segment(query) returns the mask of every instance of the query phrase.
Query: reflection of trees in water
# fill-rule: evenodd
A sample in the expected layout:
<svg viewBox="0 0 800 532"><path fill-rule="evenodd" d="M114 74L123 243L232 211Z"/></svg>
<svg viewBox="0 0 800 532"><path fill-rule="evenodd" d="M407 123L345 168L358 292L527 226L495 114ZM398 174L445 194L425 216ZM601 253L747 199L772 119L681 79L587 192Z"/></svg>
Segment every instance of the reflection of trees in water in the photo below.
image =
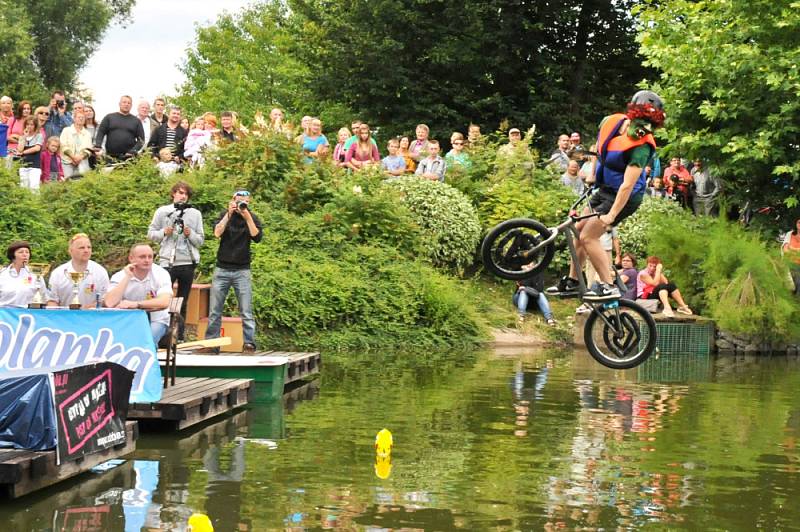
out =
<svg viewBox="0 0 800 532"><path fill-rule="evenodd" d="M657 434L664 427L664 418L675 415L680 409L681 398L688 392L687 387L660 385L618 384L588 380L575 380L573 384L578 396L580 408L567 462L559 475L552 476L549 481L547 514L549 527L598 526L601 520L607 523L610 517L620 526L632 526L644 520L665 523L680 521L683 517L669 511L688 499L692 492L690 477L676 473L648 472L641 469L637 459L638 454L656 451ZM615 515L607 515L612 507Z"/></svg>

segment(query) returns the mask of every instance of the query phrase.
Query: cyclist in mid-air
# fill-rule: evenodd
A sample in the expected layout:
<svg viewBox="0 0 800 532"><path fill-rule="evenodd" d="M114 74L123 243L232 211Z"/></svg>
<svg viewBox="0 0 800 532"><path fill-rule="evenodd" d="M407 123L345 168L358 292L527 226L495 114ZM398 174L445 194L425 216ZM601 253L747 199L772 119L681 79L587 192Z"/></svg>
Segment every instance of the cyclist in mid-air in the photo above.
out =
<svg viewBox="0 0 800 532"><path fill-rule="evenodd" d="M656 143L652 133L654 129L662 126L665 118L662 99L655 93L648 90L641 90L634 95L627 107L627 112L610 115L602 120L597 140L597 159L594 170L595 184L599 189L590 199L589 204L601 216L584 220L577 224L579 237L575 243L579 264L572 263L569 275L561 279L556 287L549 288L546 293L575 296L578 292L578 277L588 256L601 281L583 295L585 301L609 301L619 299L621 295L618 288L613 285L609 259L601 244L599 239L609 226L614 227L637 210L643 199L646 187L646 176L645 169L651 162L656 152ZM583 214L590 213L588 206Z"/></svg>

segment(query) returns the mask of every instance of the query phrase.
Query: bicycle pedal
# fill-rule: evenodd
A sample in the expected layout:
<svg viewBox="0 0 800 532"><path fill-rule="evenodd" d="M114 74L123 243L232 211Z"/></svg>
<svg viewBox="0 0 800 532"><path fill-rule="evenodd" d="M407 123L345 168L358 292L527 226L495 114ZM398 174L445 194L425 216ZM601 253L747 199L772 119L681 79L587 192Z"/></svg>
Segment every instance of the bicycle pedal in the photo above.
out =
<svg viewBox="0 0 800 532"><path fill-rule="evenodd" d="M611 302L605 303L603 304L603 308L606 310L618 308L619 306L619 302L620 301L616 300Z"/></svg>

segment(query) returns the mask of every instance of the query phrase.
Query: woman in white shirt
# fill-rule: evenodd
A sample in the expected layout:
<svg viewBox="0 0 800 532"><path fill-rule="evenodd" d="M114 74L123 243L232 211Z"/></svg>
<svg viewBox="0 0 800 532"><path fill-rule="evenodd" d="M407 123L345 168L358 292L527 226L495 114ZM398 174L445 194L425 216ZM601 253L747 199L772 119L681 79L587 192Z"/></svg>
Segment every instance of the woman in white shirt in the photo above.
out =
<svg viewBox="0 0 800 532"><path fill-rule="evenodd" d="M92 134L85 128L86 118L84 112L80 111L74 113L73 118L73 125L64 128L60 136L60 149L65 178L79 178L89 171L90 167L89 163L89 159L93 152L93 145Z"/></svg>
<svg viewBox="0 0 800 532"><path fill-rule="evenodd" d="M31 255L29 242L25 241L15 241L8 246L6 255L10 263L7 267L0 271L0 307L17 307L26 308L33 299L38 288L42 288L42 295L46 296L46 286L42 277L34 277L27 267Z"/></svg>

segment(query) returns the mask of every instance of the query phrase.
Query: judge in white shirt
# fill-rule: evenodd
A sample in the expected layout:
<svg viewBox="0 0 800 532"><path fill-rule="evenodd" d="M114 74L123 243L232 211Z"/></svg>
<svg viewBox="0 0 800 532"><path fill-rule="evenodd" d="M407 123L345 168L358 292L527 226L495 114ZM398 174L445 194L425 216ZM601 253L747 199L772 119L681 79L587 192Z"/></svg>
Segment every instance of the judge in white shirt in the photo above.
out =
<svg viewBox="0 0 800 532"><path fill-rule="evenodd" d="M0 307L13 307L26 308L33 299L38 288L42 288L42 295L46 294L46 286L42 277L34 277L28 268L28 263L31 257L30 244L26 241L14 241L7 247L6 256L11 263L0 271Z"/></svg>
<svg viewBox="0 0 800 532"><path fill-rule="evenodd" d="M142 309L149 313L152 335L156 346L167 330L169 323L168 307L172 296L172 284L169 273L160 266L153 264L154 254L152 248L146 244L135 244L130 250L128 258L129 264L110 278L110 288L106 295L104 303L107 308L130 309Z"/></svg>
<svg viewBox="0 0 800 532"><path fill-rule="evenodd" d="M83 278L78 285L78 298L82 309L96 308L103 299L109 288L109 277L105 268L90 259L92 254L92 245L88 236L84 233L77 233L70 238L69 245L69 252L71 260L61 265L52 271L49 278L50 290L48 306L67 306L72 302L74 285L70 273L75 272L86 272Z"/></svg>

